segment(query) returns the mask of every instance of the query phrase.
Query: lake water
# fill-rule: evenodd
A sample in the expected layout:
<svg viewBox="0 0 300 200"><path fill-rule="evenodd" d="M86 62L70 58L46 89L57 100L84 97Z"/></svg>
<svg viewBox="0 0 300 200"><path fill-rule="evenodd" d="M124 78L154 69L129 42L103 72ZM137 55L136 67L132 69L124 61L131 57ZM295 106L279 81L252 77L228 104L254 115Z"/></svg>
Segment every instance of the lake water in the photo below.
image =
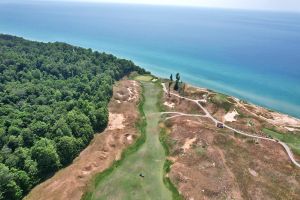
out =
<svg viewBox="0 0 300 200"><path fill-rule="evenodd" d="M183 7L150 6L134 5L66 3L0 3L0 32L24 37L24 38L42 41L60 41L111 53L124 58L130 59L157 75L169 77L170 73L180 72L183 81L238 97L265 107L295 116L300 118L300 13L289 13L195 8Z"/></svg>

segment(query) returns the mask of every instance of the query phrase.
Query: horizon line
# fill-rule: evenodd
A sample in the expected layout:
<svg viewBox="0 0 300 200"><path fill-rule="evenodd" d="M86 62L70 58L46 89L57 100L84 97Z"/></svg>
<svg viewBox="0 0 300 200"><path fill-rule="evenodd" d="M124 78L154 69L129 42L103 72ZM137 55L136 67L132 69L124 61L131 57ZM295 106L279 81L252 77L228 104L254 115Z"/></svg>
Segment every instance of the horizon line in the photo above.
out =
<svg viewBox="0 0 300 200"><path fill-rule="evenodd" d="M170 4L164 3L160 4L160 3L139 2L119 2L115 1L109 2L110 1L105 1L85 0L87 1L79 0L42 0L44 1L36 0L23 1L17 0L5 0L1 2L0 3L20 3L24 4L33 3L37 3L41 4L48 3L73 3L94 4L106 4L127 5L137 5L144 6L171 7L179 7L192 8L196 9L198 8L222 10L236 10L245 11L272 12L291 13L295 13L299 14L300 10L293 10L289 9L283 10L276 9L260 8L248 8L232 7L214 6L210 6L186 4Z"/></svg>

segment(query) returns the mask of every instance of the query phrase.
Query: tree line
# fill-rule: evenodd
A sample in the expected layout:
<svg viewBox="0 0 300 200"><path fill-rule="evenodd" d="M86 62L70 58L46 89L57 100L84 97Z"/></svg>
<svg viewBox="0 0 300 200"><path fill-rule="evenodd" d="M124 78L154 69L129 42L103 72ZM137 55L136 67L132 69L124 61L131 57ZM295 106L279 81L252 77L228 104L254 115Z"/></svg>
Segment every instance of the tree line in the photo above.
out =
<svg viewBox="0 0 300 200"><path fill-rule="evenodd" d="M106 126L108 121L108 102L112 95L112 89L114 82L134 71L145 74L145 71L130 61L116 58L115 56L69 45L64 43L45 43L29 41L18 37L0 34L0 199L20 199L29 192L31 188L54 173L60 168L69 164L92 139L95 132L103 130Z"/></svg>
<svg viewBox="0 0 300 200"><path fill-rule="evenodd" d="M170 98L170 94L172 85L174 85L173 87L174 91L177 91L180 95L184 96L185 94L186 84L181 81L181 78L179 73L176 73L175 79L176 79L174 84L173 75L174 74L171 74L168 82L168 95Z"/></svg>

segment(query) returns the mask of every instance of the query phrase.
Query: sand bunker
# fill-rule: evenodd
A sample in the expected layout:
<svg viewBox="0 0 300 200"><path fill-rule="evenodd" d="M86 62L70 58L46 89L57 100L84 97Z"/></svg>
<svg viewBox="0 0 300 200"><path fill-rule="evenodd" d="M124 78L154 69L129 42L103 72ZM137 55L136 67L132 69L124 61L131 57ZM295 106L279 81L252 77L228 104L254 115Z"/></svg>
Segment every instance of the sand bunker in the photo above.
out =
<svg viewBox="0 0 300 200"><path fill-rule="evenodd" d="M228 112L224 117L224 121L227 122L225 121L231 122L236 121L235 116L239 115L237 111L235 110L231 111L233 112Z"/></svg>
<svg viewBox="0 0 300 200"><path fill-rule="evenodd" d="M132 141L133 139L132 135L129 135L125 138L129 141Z"/></svg>
<svg viewBox="0 0 300 200"><path fill-rule="evenodd" d="M110 130L123 129L125 127L123 123L124 119L124 115L122 114L109 113L109 122L108 129Z"/></svg>

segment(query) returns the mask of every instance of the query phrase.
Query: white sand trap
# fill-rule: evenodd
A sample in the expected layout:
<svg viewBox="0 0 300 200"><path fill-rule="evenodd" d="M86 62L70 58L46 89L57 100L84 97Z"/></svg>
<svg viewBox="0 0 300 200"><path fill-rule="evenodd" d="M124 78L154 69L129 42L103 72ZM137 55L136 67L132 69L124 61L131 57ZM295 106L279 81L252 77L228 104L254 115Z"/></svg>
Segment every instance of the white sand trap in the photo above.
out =
<svg viewBox="0 0 300 200"><path fill-rule="evenodd" d="M175 103L172 103L164 102L164 105L168 107L173 108L175 107Z"/></svg>
<svg viewBox="0 0 300 200"><path fill-rule="evenodd" d="M109 113L109 120L108 129L110 130L123 129L125 127L123 123L124 119L124 115L122 114Z"/></svg>
<svg viewBox="0 0 300 200"><path fill-rule="evenodd" d="M132 139L132 135L130 135L126 137L128 141L132 141L133 137Z"/></svg>
<svg viewBox="0 0 300 200"><path fill-rule="evenodd" d="M224 117L224 121L227 122L225 121L231 122L236 121L235 116L239 115L237 111L235 110L231 111L233 112L228 112Z"/></svg>
<svg viewBox="0 0 300 200"><path fill-rule="evenodd" d="M182 148L184 151L185 153L186 151L186 150L190 149L191 145L195 142L197 138L196 137L192 139L186 139L185 143L182 147Z"/></svg>

